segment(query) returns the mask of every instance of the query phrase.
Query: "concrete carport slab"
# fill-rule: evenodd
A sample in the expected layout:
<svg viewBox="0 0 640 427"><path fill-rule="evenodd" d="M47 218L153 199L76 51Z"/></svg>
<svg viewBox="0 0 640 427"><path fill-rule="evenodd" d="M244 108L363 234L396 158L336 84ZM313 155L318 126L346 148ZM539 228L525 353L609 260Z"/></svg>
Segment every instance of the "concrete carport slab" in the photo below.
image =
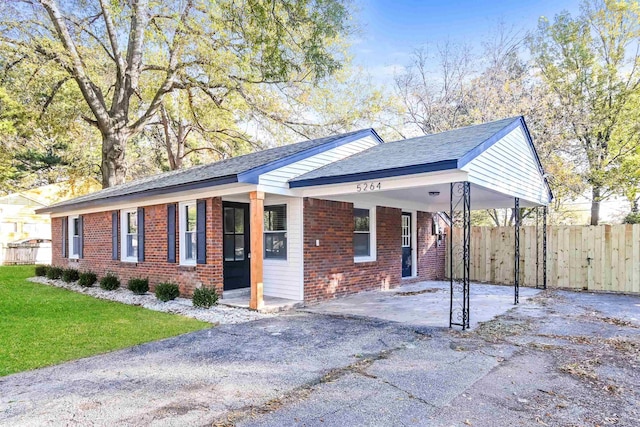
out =
<svg viewBox="0 0 640 427"><path fill-rule="evenodd" d="M448 327L449 323L450 295L450 283L443 281L427 281L406 285L387 291L370 291L305 307L304 311L322 314L372 318L418 326L435 327ZM514 307L514 287L472 283L470 289L470 328L476 327L479 323L488 321ZM520 299L521 303L538 294L540 290L529 288L520 288Z"/></svg>

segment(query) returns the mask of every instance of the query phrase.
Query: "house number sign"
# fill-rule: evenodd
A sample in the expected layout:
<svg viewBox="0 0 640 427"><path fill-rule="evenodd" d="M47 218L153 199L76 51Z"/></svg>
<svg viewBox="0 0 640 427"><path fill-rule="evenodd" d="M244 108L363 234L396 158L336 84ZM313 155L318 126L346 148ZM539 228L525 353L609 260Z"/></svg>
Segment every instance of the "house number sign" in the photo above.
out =
<svg viewBox="0 0 640 427"><path fill-rule="evenodd" d="M381 182L364 182L356 185L356 191L359 192L369 192L374 191L381 190Z"/></svg>

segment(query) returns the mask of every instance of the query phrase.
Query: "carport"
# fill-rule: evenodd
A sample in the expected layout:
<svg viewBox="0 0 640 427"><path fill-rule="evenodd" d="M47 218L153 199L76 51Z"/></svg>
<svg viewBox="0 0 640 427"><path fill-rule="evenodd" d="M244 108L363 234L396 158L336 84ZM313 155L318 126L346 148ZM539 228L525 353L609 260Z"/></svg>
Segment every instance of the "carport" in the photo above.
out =
<svg viewBox="0 0 640 427"><path fill-rule="evenodd" d="M470 326L470 286L469 282L471 211L492 208L515 208L514 302L519 303L519 246L520 208L537 208L536 220L542 219L542 249L538 256L543 265L542 287L546 287L546 208L553 196L523 117L516 117L427 136L381 144L290 180L289 185L295 195L360 204L370 204L437 213L447 221L447 229L449 292L449 326L459 326L464 330Z"/></svg>

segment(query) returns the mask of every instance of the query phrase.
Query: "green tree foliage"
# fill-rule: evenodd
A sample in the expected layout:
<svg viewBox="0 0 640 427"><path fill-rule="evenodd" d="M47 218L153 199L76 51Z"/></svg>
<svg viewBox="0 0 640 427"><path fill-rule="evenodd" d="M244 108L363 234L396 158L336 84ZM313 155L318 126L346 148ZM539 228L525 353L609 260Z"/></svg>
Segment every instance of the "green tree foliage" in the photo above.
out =
<svg viewBox="0 0 640 427"><path fill-rule="evenodd" d="M0 6L4 21L0 23L0 49L17 68L48 69L46 75L33 72L33 84L44 86L42 92L49 94L43 108L48 111L60 102L61 90L77 91L73 105L78 116L99 132L102 182L105 187L124 182L127 164L126 152L150 127L157 126L166 134L162 110L178 135L181 121L204 135L217 135L227 143L246 139L237 128L251 112L253 99L272 95L265 88L280 84L318 80L330 75L340 68L342 57L339 41L349 30L347 5L341 0L222 1L196 0L165 2L150 0L125 1L119 0L36 0L32 2L10 1ZM202 148L190 145L187 137L181 142L174 138L173 144L184 144L184 151ZM212 112L221 120L209 124L202 118ZM182 105L195 100L193 108L183 114ZM179 92L172 100L167 96ZM213 136L206 143L216 142Z"/></svg>
<svg viewBox="0 0 640 427"><path fill-rule="evenodd" d="M583 3L580 16L574 17L567 13L560 14L552 21L542 18L537 31L531 38L530 47L542 79L553 95L553 102L548 105L553 119L562 129L564 139L569 142L563 148L577 165L577 171L584 184L592 189L591 225L599 223L599 204L611 194L620 191L628 180L624 173L623 163L638 152L640 144L640 128L636 125L640 120L638 97L640 86L640 57L637 50L640 44L640 6L638 2L614 0L594 0Z"/></svg>

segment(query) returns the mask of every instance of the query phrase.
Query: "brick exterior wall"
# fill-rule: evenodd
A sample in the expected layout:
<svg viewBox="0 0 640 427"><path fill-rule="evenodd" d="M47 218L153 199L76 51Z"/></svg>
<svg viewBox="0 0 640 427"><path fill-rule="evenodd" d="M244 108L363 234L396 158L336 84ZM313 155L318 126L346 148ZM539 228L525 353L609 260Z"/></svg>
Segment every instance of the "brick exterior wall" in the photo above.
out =
<svg viewBox="0 0 640 427"><path fill-rule="evenodd" d="M444 280L445 273L446 239L443 234L438 242L438 236L432 235L432 224L434 216L430 213L418 211L417 214L417 233L418 251L417 255L418 269L418 280ZM444 231L446 224L437 217L440 225L440 229Z"/></svg>
<svg viewBox="0 0 640 427"><path fill-rule="evenodd" d="M304 288L305 302L310 303L368 290L393 288L401 284L422 280L442 280L445 275L445 240L436 245L437 236L431 234L432 214L424 212L417 212L417 246L418 278L401 279L402 250L401 245L401 209L377 206L376 211L376 231L377 249L375 262L354 262L353 249L353 203L304 198ZM112 260L112 211L87 214L83 215L83 228L84 258L76 260L62 257L62 218L52 218L52 265L77 268L82 271L93 271L100 277L110 272L119 277L123 287L130 278L149 278L151 290L160 282L173 282L179 284L182 296L190 296L195 288L201 284L215 287L222 296L223 281L222 202L220 198L207 199L207 263L194 266L180 266L179 262L167 263L167 204L145 206L145 261L134 263ZM179 258L179 222L176 217L176 258ZM320 246L315 245L316 240L320 240Z"/></svg>
<svg viewBox="0 0 640 427"><path fill-rule="evenodd" d="M436 242L437 237L431 235L431 214L418 211L418 279L402 280L401 209L377 206L376 211L377 254L375 262L354 262L353 251L353 204L342 202L305 198L304 203L304 294L305 302L310 303L342 296L366 290L385 289L393 288L403 283L420 280L432 280L444 278L444 262L445 248L444 241L437 247ZM316 240L320 240L320 245L316 247Z"/></svg>
<svg viewBox="0 0 640 427"><path fill-rule="evenodd" d="M135 263L112 260L112 211L87 214L83 215L83 258L76 260L62 257L62 218L52 218L52 265L77 268L81 271L94 271L100 278L107 273L112 273L119 277L122 286L126 286L127 281L131 278L149 278L151 291L157 283L166 282L178 283L182 296L190 296L198 285L214 286L221 296L223 291L222 240L222 203L220 198L211 198L206 200L207 223L206 238L206 264L199 264L195 266L180 266L179 262L173 263L167 262L167 204L145 206L145 261ZM179 261L179 222L176 217L176 257ZM120 258L120 243L118 249L118 258ZM120 230L118 232L120 242Z"/></svg>

